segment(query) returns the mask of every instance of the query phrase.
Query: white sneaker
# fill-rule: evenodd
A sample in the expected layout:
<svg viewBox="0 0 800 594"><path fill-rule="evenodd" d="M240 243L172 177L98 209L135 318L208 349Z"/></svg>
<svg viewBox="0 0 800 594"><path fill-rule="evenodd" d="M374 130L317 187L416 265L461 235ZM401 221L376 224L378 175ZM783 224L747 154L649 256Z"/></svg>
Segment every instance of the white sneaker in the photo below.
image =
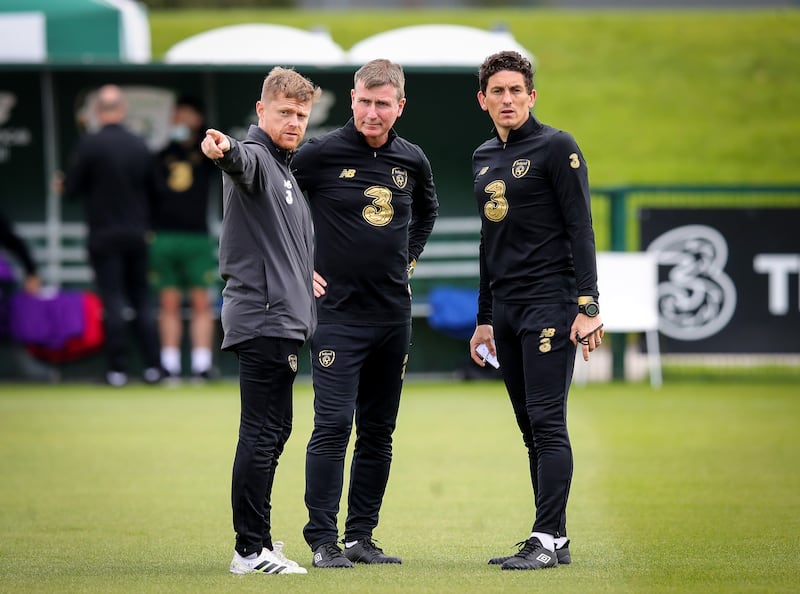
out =
<svg viewBox="0 0 800 594"><path fill-rule="evenodd" d="M247 559L243 557L236 551L230 565L230 572L234 574L261 573L268 574L307 574L307 570L295 563L291 565L283 561L273 552L266 548L263 548L260 554L255 559ZM285 558L281 552L281 557Z"/></svg>
<svg viewBox="0 0 800 594"><path fill-rule="evenodd" d="M128 376L125 372L115 371L111 370L106 373L106 382L111 386L116 387L120 387L125 386L128 382Z"/></svg>
<svg viewBox="0 0 800 594"><path fill-rule="evenodd" d="M284 564L291 567L299 567L299 564L295 561L287 558L283 552L284 543L281 541L273 541L273 547L272 552L275 557Z"/></svg>

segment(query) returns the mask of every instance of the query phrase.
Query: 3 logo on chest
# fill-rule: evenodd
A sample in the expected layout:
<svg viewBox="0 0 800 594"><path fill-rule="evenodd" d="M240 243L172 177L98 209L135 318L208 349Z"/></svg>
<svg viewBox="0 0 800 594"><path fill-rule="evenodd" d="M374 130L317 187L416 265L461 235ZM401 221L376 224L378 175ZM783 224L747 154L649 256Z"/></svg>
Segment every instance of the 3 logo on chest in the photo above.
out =
<svg viewBox="0 0 800 594"><path fill-rule="evenodd" d="M394 194L391 188L379 184L367 186L362 195L370 201L362 210L362 218L373 227L382 227L387 225L394 219L395 211L392 201ZM392 167L390 175L391 180L398 189L402 190L408 185L408 171L401 167ZM357 175L357 168L343 168L339 175L339 179L355 179Z"/></svg>
<svg viewBox="0 0 800 594"><path fill-rule="evenodd" d="M294 201L293 186L292 182L290 180L284 179L283 184L285 191L285 200L288 205L292 205Z"/></svg>

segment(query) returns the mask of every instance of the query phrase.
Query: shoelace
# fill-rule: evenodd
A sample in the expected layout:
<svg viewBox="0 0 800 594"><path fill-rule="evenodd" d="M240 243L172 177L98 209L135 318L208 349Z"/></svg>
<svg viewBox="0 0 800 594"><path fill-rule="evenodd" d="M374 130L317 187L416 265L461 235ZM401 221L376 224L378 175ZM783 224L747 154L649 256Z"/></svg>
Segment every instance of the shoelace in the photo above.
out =
<svg viewBox="0 0 800 594"><path fill-rule="evenodd" d="M383 554L383 550L375 544L374 540L368 537L363 539L362 540L362 546L366 551L375 552ZM342 544L345 544L345 539L342 539Z"/></svg>
<svg viewBox="0 0 800 594"><path fill-rule="evenodd" d="M279 561L285 565L290 566L295 566L299 564L287 558L283 552L283 543L277 542L273 544L272 553Z"/></svg>
<svg viewBox="0 0 800 594"><path fill-rule="evenodd" d="M519 546L519 551L513 556L524 557L533 552L537 548L538 544L533 541L533 539L529 539L524 541L518 542L515 546Z"/></svg>
<svg viewBox="0 0 800 594"><path fill-rule="evenodd" d="M377 552L382 554L383 552L381 548L379 548L371 538L366 538L363 545L365 549Z"/></svg>
<svg viewBox="0 0 800 594"><path fill-rule="evenodd" d="M335 542L331 542L324 545L326 553L331 556L337 557L343 555L342 551Z"/></svg>

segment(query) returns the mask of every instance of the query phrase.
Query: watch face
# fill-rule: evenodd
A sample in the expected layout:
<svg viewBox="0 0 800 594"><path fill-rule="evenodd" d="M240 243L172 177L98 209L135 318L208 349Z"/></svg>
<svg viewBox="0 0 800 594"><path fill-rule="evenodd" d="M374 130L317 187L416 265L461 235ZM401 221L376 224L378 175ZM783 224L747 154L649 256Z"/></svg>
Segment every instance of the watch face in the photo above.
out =
<svg viewBox="0 0 800 594"><path fill-rule="evenodd" d="M584 314L590 317L596 317L599 313L599 307L597 303L593 302L589 302L583 306Z"/></svg>

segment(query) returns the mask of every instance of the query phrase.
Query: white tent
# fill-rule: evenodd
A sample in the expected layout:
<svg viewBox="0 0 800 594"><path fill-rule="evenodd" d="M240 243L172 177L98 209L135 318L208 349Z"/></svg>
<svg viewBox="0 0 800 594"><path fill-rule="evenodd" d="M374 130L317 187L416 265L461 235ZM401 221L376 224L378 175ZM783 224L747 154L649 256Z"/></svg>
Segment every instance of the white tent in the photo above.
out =
<svg viewBox="0 0 800 594"><path fill-rule="evenodd" d="M386 58L399 63L404 66L423 65L448 66L467 66L478 67L488 55L505 50L514 50L533 60L532 55L506 30L489 31L466 26L429 24L399 28L374 35L355 44L348 54L349 63L361 64L372 59Z"/></svg>
<svg viewBox="0 0 800 594"><path fill-rule="evenodd" d="M166 52L164 60L168 63L241 64L266 64L332 66L346 63L346 54L342 48L334 42L326 31L309 31L281 25L269 24L243 24L218 28L201 33L178 42Z"/></svg>

